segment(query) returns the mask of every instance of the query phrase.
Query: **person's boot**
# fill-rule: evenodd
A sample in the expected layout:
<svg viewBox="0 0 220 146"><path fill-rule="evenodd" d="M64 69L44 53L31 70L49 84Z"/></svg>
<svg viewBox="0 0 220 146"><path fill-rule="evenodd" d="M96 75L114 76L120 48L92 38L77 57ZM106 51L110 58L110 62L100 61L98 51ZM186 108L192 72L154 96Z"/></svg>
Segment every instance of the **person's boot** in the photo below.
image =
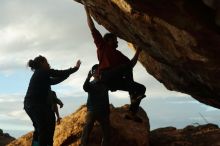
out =
<svg viewBox="0 0 220 146"><path fill-rule="evenodd" d="M140 95L135 98L131 98L131 103L129 109L130 112L137 113L139 109L139 105L140 105L142 99L146 97L146 95Z"/></svg>
<svg viewBox="0 0 220 146"><path fill-rule="evenodd" d="M146 97L146 95L139 95L136 99L136 101L140 101Z"/></svg>
<svg viewBox="0 0 220 146"><path fill-rule="evenodd" d="M134 110L131 108L135 108L135 105L138 105L138 107L142 99L143 99L147 96L145 94L141 95L134 95L130 94L131 104L129 110L132 111Z"/></svg>

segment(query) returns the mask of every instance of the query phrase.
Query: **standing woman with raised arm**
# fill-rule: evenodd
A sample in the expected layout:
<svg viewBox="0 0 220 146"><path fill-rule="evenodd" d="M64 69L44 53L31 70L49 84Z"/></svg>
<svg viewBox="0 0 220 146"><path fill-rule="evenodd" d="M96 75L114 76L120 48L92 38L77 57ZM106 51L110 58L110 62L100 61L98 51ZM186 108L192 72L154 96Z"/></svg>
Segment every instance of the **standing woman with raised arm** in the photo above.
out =
<svg viewBox="0 0 220 146"><path fill-rule="evenodd" d="M50 85L54 85L59 83L63 81L69 77L69 75L75 72L79 69L81 63L79 59L75 66L75 67L64 70L57 70L51 69L49 64L48 63L46 58L40 55L33 60L29 60L28 65L34 73L33 74L30 80L29 86L24 100L24 108L26 112L30 118L33 124L34 128L34 130L32 142L32 146L52 146L53 144L53 138L55 127L55 122L56 124L54 112L52 111L51 107L48 103L48 95L51 89Z"/></svg>

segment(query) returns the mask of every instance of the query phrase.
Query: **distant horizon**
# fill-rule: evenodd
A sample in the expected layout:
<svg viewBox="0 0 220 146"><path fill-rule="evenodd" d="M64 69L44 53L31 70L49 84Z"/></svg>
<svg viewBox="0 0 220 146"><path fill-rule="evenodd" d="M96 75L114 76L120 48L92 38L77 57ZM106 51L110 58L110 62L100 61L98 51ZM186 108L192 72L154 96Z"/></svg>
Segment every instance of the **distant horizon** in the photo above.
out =
<svg viewBox="0 0 220 146"><path fill-rule="evenodd" d="M23 102L30 78L33 72L26 65L28 60L40 55L46 56L52 68L59 69L65 69L74 66L78 59L82 59L82 64L80 69L65 81L58 85L51 87L56 91L58 96L64 101L64 108L60 110L62 116L67 115L75 111L81 104L86 102L87 94L82 90L82 85L92 65L97 63L96 49L91 34L87 25L85 14L83 6L71 0L19 0L15 1L1 0L0 11L1 20L0 25L1 26L0 33L0 86L0 129L16 138L26 133L24 132L33 130L32 124L29 118L23 109ZM219 119L220 115L220 110L200 103L188 95L181 93L167 90L163 85L147 72L145 68L138 62L134 69L134 80L146 86L146 97L141 104L147 113L150 120L151 129L170 126L181 128L194 123L205 124L204 120L200 114L204 116L208 122L220 125ZM110 101L114 104L119 106L129 103L128 93L118 91L110 94ZM128 48L127 42L119 39L119 45L118 49L129 58L133 58L134 52ZM103 34L107 31L101 26L96 24L97 29Z"/></svg>
<svg viewBox="0 0 220 146"><path fill-rule="evenodd" d="M189 125L194 125L194 126L207 124L206 121L199 115L202 114L208 121L208 123L212 123L218 125L219 127L220 123L218 120L209 120L213 118L211 118L207 116L206 111L209 107L204 106L203 108L199 107L203 110L201 110L190 113L192 106L200 106L200 104L189 97L185 96L187 97L180 97L181 99L180 101L176 100L167 100L168 97L163 99L157 99L159 98L154 99L150 98L149 99L145 98L141 104L141 106L145 111L150 121L150 130L154 130L160 128L167 127L171 127L169 126L175 127L179 129L181 129ZM75 97L79 99L75 99L74 97L68 97L62 98L61 96L61 100L63 100L64 104L64 108L60 109L60 111L62 118L63 118L75 112L82 105L86 103L86 96L83 97ZM31 121L27 118L23 123L22 121L20 125L21 126L17 125L17 129L18 130L14 129L14 131L10 125L15 125L13 126L16 127L16 122L13 124L14 123L9 124L10 128L9 130L2 127L0 129L2 129L4 133L8 133L11 136L17 139L18 138L28 133L29 132L33 131L33 129ZM120 99L120 98L114 96L115 92L114 93L110 93L110 104L112 104L116 107L120 107L126 104L129 104L129 100L128 98L124 98ZM189 103L191 103L191 106L187 108L185 112L189 115L185 115L181 116L181 115L176 116L172 114L168 115L171 119L168 119L160 115L165 115L168 113L174 112L178 113L178 111L178 110L174 111L172 110L177 106L182 105L182 108L185 107L189 106ZM156 113L157 109L154 107L159 107L163 105L165 107L161 108L162 113ZM212 108L208 110L216 110ZM167 108L167 111L162 110ZM182 111L183 110L179 110L181 113ZM171 98L176 98L174 97L169 97ZM193 118L193 117L197 117L198 118ZM14 120L17 121L18 119Z"/></svg>

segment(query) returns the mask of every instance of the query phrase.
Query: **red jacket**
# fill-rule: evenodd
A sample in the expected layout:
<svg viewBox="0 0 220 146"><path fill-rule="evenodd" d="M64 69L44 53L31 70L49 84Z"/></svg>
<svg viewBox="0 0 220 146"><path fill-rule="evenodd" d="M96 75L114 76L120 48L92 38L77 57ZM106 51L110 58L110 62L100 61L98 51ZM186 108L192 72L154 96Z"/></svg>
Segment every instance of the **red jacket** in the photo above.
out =
<svg viewBox="0 0 220 146"><path fill-rule="evenodd" d="M116 50L116 48L113 48L107 45L104 41L102 36L98 30L97 29L93 29L92 31L92 35L94 39L94 41L97 47L97 54L99 62L99 70L104 70L110 68L115 67L122 64L126 64L130 62L129 58L122 54L120 51Z"/></svg>

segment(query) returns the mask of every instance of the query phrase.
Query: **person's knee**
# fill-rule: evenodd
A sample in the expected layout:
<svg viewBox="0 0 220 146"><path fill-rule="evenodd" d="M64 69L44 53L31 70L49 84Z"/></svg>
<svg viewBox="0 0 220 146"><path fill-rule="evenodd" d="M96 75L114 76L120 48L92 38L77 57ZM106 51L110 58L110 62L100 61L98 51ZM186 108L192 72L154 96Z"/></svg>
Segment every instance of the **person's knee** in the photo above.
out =
<svg viewBox="0 0 220 146"><path fill-rule="evenodd" d="M142 90L144 94L146 92L146 88L143 84L142 86Z"/></svg>
<svg viewBox="0 0 220 146"><path fill-rule="evenodd" d="M140 84L139 86L139 90L141 94L145 94L146 88L145 86Z"/></svg>

